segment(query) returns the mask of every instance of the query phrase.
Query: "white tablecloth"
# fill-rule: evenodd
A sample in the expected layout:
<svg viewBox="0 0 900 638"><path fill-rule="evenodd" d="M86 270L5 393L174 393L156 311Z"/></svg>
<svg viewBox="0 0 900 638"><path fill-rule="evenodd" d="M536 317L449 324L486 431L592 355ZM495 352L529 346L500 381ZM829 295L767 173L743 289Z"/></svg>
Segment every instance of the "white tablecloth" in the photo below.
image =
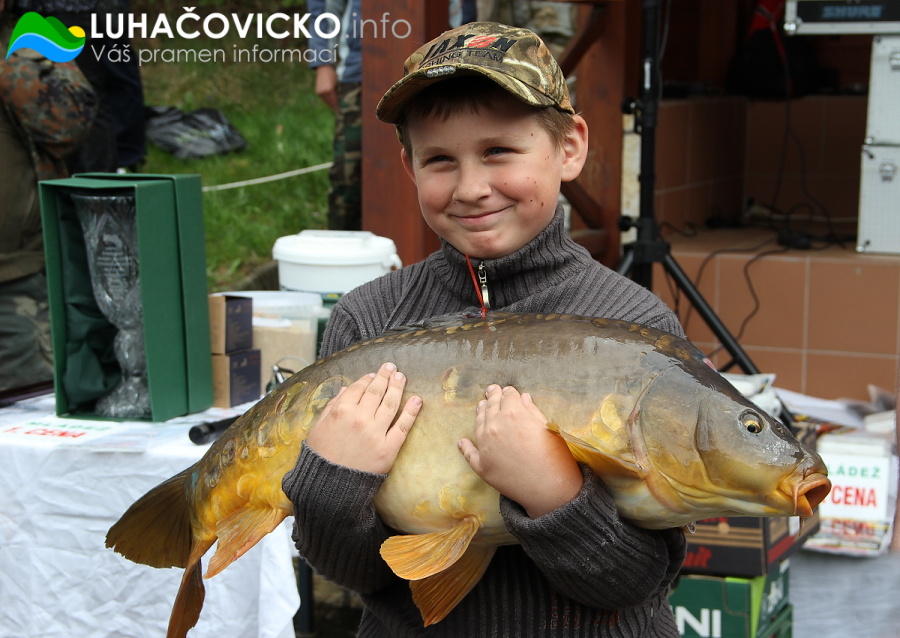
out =
<svg viewBox="0 0 900 638"><path fill-rule="evenodd" d="M146 637L164 636L183 570L154 568L135 564L104 546L107 530L134 501L152 487L193 463L207 448L188 441L188 424L162 426L157 430L136 426L137 438L115 438L130 429L127 424L100 424L80 438L64 434L67 423L42 412L53 407L48 401L26 410L0 409L0 638ZM206 600L197 625L188 635L192 638L294 638L292 619L299 605L288 520L222 573L206 581ZM14 425L20 417L24 426Z"/></svg>

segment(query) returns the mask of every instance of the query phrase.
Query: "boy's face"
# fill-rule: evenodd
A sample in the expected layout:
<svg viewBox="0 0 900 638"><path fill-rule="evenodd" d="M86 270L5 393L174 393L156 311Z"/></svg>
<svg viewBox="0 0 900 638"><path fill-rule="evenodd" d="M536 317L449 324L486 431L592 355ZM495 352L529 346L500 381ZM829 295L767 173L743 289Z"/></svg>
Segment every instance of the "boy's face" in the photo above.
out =
<svg viewBox="0 0 900 638"><path fill-rule="evenodd" d="M524 246L548 225L554 215L561 182L576 178L584 164L587 147L587 128L583 119L575 115L576 124L561 146L556 145L529 108L512 100L503 100L502 108L488 103L474 112L458 112L443 120L435 116L421 117L407 123L407 132L413 157L402 151L403 164L417 188L419 202L425 221L436 233L462 252L476 258L489 259L505 256Z"/></svg>

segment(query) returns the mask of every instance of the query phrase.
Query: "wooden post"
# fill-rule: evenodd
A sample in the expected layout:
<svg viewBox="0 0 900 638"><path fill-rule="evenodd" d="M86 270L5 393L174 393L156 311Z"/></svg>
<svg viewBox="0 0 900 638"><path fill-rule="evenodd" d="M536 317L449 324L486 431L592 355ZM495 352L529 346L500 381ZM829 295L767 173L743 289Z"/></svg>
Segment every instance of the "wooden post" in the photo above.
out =
<svg viewBox="0 0 900 638"><path fill-rule="evenodd" d="M641 27L640 3L616 1L606 3L602 30L584 54L575 69L576 81L576 110L586 119L589 129L589 146L587 162L577 182L596 203L601 214L606 244L602 263L613 268L619 260L620 238L618 223L621 212L622 153L623 144L622 102L625 97L637 97L639 88ZM580 20L586 20L592 10L590 6L579 7ZM573 217L573 229L584 228L587 224Z"/></svg>
<svg viewBox="0 0 900 638"><path fill-rule="evenodd" d="M898 497L895 503L895 509L892 539L890 549L891 553L900 553L900 476L898 476ZM898 416L897 409L895 409L895 442L900 443L900 419ZM900 400L900 370L898 373L896 387L896 397Z"/></svg>
<svg viewBox="0 0 900 638"><path fill-rule="evenodd" d="M419 261L439 247L439 240L422 219L414 186L402 168L400 161L400 146L393 126L380 122L375 116L375 107L386 90L402 76L403 62L418 47L449 28L449 9L447 0L386 0L363 3L362 48L362 128L363 132L362 195L362 228L378 235L392 238L404 266Z"/></svg>

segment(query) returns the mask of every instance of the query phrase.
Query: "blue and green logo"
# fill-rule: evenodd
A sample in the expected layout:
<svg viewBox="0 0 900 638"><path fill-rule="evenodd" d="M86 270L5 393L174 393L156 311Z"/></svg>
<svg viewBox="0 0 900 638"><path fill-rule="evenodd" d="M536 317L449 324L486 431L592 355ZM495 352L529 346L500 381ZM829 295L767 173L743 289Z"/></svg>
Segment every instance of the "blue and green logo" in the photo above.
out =
<svg viewBox="0 0 900 638"><path fill-rule="evenodd" d="M20 48L29 48L57 63L67 62L75 58L84 49L85 37L85 31L76 25L68 29L64 24L54 17L45 18L35 12L27 12L19 19L14 28L6 58Z"/></svg>

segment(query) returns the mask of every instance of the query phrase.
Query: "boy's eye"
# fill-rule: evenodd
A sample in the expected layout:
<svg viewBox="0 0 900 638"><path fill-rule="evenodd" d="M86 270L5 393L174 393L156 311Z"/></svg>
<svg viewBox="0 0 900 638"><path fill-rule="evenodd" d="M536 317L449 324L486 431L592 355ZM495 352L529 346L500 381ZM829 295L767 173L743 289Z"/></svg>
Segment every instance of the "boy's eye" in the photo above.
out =
<svg viewBox="0 0 900 638"><path fill-rule="evenodd" d="M498 155L506 153L511 152L511 149L504 147L491 147L487 152L488 155Z"/></svg>
<svg viewBox="0 0 900 638"><path fill-rule="evenodd" d="M449 161L451 157L444 155L436 155L426 158L424 164L428 164L444 162Z"/></svg>

